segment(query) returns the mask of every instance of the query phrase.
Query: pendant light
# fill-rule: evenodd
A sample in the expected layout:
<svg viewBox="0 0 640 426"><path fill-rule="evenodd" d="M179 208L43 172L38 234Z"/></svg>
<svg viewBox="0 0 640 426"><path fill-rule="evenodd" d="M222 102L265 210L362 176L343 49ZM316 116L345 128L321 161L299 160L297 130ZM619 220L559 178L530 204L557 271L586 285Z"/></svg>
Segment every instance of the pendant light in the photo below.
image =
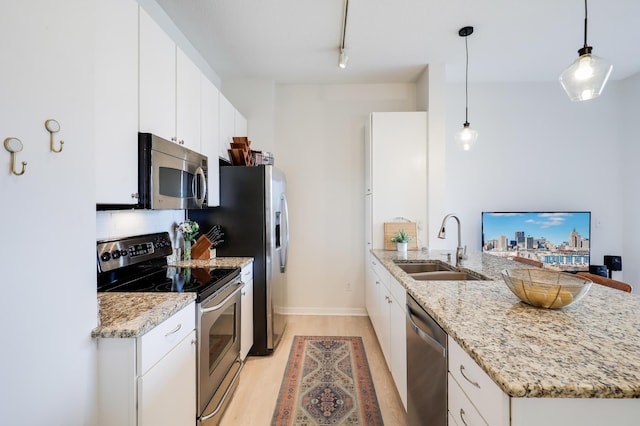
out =
<svg viewBox="0 0 640 426"><path fill-rule="evenodd" d="M468 120L468 50L467 37L472 34L474 29L470 25L459 29L459 36L464 37L465 39L466 60L465 77L465 121L462 129L457 132L455 136L456 141L464 151L470 150L476 142L478 137L478 132L470 127Z"/></svg>
<svg viewBox="0 0 640 426"><path fill-rule="evenodd" d="M572 101L584 101L598 97L601 93L608 79L613 67L603 59L597 56L591 54L593 48L587 45L587 0L585 0L584 39L584 46L578 50L579 57L560 75L559 80L566 93Z"/></svg>

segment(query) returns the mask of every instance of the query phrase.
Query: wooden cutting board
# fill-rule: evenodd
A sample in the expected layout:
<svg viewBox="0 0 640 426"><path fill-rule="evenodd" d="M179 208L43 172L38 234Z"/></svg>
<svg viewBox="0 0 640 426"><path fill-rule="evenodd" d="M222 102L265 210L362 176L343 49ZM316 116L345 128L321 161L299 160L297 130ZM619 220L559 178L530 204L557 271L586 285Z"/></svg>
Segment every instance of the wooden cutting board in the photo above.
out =
<svg viewBox="0 0 640 426"><path fill-rule="evenodd" d="M405 229L409 236L414 238L408 243L408 250L418 250L417 238L417 228L415 222L394 222L390 223L384 223L384 250L397 250L397 246L395 242L391 242L391 237L395 234L402 229Z"/></svg>

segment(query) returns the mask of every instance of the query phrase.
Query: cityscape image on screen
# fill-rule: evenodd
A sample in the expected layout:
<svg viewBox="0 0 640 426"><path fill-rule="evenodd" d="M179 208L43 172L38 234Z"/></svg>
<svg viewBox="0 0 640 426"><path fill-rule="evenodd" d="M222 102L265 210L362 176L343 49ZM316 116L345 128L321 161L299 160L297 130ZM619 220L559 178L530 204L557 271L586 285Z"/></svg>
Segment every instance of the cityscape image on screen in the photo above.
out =
<svg viewBox="0 0 640 426"><path fill-rule="evenodd" d="M562 271L576 272L589 270L591 212L482 212L482 248L483 252L502 257L512 258L517 257L526 258L541 262L544 268Z"/></svg>

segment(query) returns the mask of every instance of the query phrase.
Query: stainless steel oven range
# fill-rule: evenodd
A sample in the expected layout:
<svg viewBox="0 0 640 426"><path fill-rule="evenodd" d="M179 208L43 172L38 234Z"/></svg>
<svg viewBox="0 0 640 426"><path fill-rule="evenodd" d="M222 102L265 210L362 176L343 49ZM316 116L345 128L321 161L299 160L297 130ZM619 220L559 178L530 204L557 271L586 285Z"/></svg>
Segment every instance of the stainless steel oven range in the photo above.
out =
<svg viewBox="0 0 640 426"><path fill-rule="evenodd" d="M172 251L169 233L157 233L112 240L97 241L98 292L196 292L197 381L197 424L202 425L214 425L218 423L236 387L242 364L239 356L240 352L241 282L239 268L182 268L167 266L166 258Z"/></svg>

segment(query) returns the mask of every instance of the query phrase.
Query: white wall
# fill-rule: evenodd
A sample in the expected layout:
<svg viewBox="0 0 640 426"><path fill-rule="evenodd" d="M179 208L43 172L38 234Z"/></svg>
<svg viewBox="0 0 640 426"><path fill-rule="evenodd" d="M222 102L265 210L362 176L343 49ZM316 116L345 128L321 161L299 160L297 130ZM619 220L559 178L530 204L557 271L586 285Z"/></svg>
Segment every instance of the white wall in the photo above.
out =
<svg viewBox="0 0 640 426"><path fill-rule="evenodd" d="M463 152L456 147L452 137L464 121L464 85L450 83L447 87L447 138L446 145L445 204L447 212L456 212L461 217L463 243L471 249L481 249L481 211L587 210L592 212L591 264L602 264L604 254L623 254L623 203L620 132L618 121L619 83L610 81L602 97L583 103L571 103L557 83L475 84L469 86L469 122L479 133L478 143L471 151ZM454 248L456 233L449 235L446 241L434 240L435 245Z"/></svg>
<svg viewBox="0 0 640 426"><path fill-rule="evenodd" d="M382 84L377 85L284 85L276 87L276 127L275 164L285 172L287 177L291 232L288 279L289 293L289 313L343 314L364 314L364 122L371 111L413 111L416 105L415 84ZM346 291L347 283L351 284L351 291Z"/></svg>
<svg viewBox="0 0 640 426"><path fill-rule="evenodd" d="M622 181L623 237L624 239L622 265L624 280L632 284L636 293L640 293L640 246L638 242L640 238L640 221L637 214L640 210L640 178L638 174L638 162L640 158L640 135L638 131L638 113L640 109L640 72L620 83L620 93L621 101L620 105L619 124L621 143L621 156L620 161L622 172Z"/></svg>
<svg viewBox="0 0 640 426"><path fill-rule="evenodd" d="M158 210L154 211L146 210L122 210L120 211L102 211L96 212L96 240L111 239L135 235L141 235L150 233L165 232L169 232L173 243L173 248L178 246L176 227L185 219L185 210Z"/></svg>
<svg viewBox="0 0 640 426"><path fill-rule="evenodd" d="M25 148L18 156L18 162L28 161L26 172L22 177L9 174L9 153L0 146L0 220L2 232L0 255L2 294L0 298L0 322L2 326L2 351L0 366L0 425L96 425L96 345L90 334L97 323L97 309L95 277L95 234L94 109L95 70L92 60L95 42L93 25L95 9L94 2L78 0L60 2L3 0L0 16L0 55L3 59L0 69L0 139L19 137ZM61 129L56 138L65 140L63 152L56 154L49 151L49 134L43 126L48 118L58 119Z"/></svg>

